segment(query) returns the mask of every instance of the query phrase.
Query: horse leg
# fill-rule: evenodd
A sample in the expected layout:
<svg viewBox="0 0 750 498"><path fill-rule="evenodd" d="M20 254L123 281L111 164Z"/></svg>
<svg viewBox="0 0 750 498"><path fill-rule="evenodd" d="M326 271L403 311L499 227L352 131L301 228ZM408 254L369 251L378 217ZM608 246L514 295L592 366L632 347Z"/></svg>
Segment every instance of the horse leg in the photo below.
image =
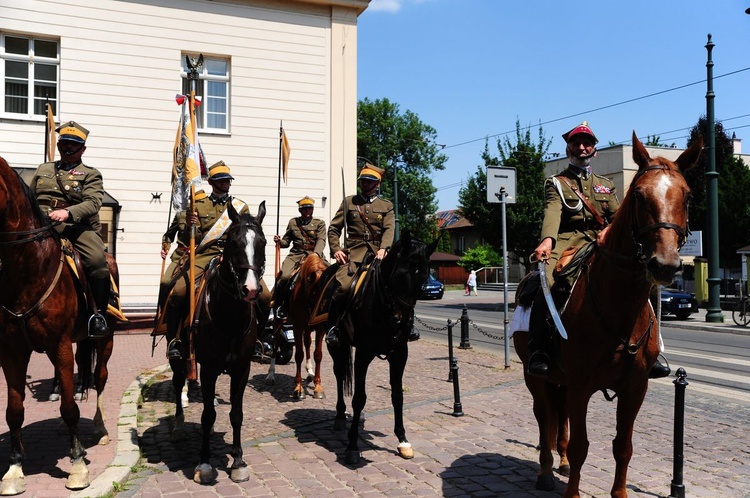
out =
<svg viewBox="0 0 750 498"><path fill-rule="evenodd" d="M96 349L97 359L94 371L94 379L97 395L97 409L93 420L94 426L94 438L98 440L98 445L105 445L109 443L109 439L108 432L105 425L106 419L104 412L104 398L103 393L105 389L108 378L108 370L107 365L112 353L113 345L113 335L111 334L105 339L101 339L97 341ZM109 323L110 330L114 330L114 323Z"/></svg>
<svg viewBox="0 0 750 498"><path fill-rule="evenodd" d="M231 453L233 460L230 473L230 477L233 482L243 482L249 480L250 473L246 463L243 458L241 432L244 415L243 414L243 399L245 390L249 376L250 366L249 360L246 367L241 367L241 372L232 374L230 383L231 401L230 420L233 431L232 449Z"/></svg>
<svg viewBox="0 0 750 498"><path fill-rule="evenodd" d="M210 463L210 439L212 431L216 418L216 412L214 403L216 388L216 383L219 373L212 368L208 368L203 364L200 373L200 381L203 400L203 409L201 420L202 442L199 459L199 464L194 471L194 482L201 484L209 484L215 481L217 474L215 470Z"/></svg>
<svg viewBox="0 0 750 498"><path fill-rule="evenodd" d="M293 331L295 342L295 361L296 365L295 386L293 393L293 398L296 399L301 400L305 398L306 394L302 381L301 371L305 356L305 352L303 348L303 339L304 331L298 319L293 325Z"/></svg>
<svg viewBox="0 0 750 498"><path fill-rule="evenodd" d="M335 431L342 431L346 429L346 403L344 398L346 393L350 392L351 372L351 348L343 345L328 348L333 362L333 371L336 379L337 393L336 414L333 429Z"/></svg>
<svg viewBox="0 0 750 498"><path fill-rule="evenodd" d="M364 353L362 348L358 348L355 353L354 370L355 368L354 379L355 383L354 388L354 393L352 399L352 421L348 433L348 445L345 452L345 463L353 465L359 464L361 457L358 445L359 431L359 423L361 415L367 399L366 390L366 378L368 367L374 357L369 353Z"/></svg>
<svg viewBox="0 0 750 498"><path fill-rule="evenodd" d="M611 491L612 498L627 498L627 473L633 451L632 438L634 423L643 401L647 390L646 381L628 387L626 391L618 393L617 416L617 429L612 449L616 464L615 477Z"/></svg>
<svg viewBox="0 0 750 498"><path fill-rule="evenodd" d="M567 406L569 411L570 423L570 439L568 447L568 455L570 463L570 474L567 486L563 495L566 498L580 498L579 489L580 484L581 470L587 456L589 445L586 423L587 411L590 394L586 391L580 390L568 389L567 396Z"/></svg>
<svg viewBox="0 0 750 498"><path fill-rule="evenodd" d="M313 395L314 399L325 399L326 397L325 392L322 386L321 374L321 370L323 354L323 340L326 332L315 330L315 348L314 355L315 367L313 379L314 383L314 391ZM308 380L310 375L310 370L308 367ZM309 334L313 334L311 330Z"/></svg>
<svg viewBox="0 0 750 498"><path fill-rule="evenodd" d="M556 387L541 379L524 374L526 385L532 395L533 401L533 412L539 428L539 461L540 467L535 486L537 490L550 491L554 490L555 484L552 470L554 461L552 453L552 448L557 438L556 426L553 422L556 418L555 393Z"/></svg>
<svg viewBox="0 0 750 498"><path fill-rule="evenodd" d="M9 462L9 467L0 484L0 495L13 495L25 492L25 478L22 468L25 457L25 451L22 439L22 427L25 415L23 403L25 396L25 382L30 354L25 353L20 357L2 353L2 367L6 378L8 399L6 413L6 419L10 432L11 440Z"/></svg>
<svg viewBox="0 0 750 498"><path fill-rule="evenodd" d="M403 419L403 374L408 358L408 348L404 342L404 345L388 356L391 393L391 399L394 412L394 430L399 442L397 449L398 454L405 459L411 459L415 456L412 446L408 441L406 437Z"/></svg>
<svg viewBox="0 0 750 498"><path fill-rule="evenodd" d="M305 366L307 374L306 379L308 383L314 379L314 371L312 367L312 359L313 357L311 353L312 335L312 329L307 325L304 330L304 337L305 355L306 361Z"/></svg>
<svg viewBox="0 0 750 498"><path fill-rule="evenodd" d="M172 441L179 441L183 440L185 436L184 425L184 414L182 400L182 392L185 385L187 374L187 363L185 359L171 359L170 364L173 374L173 388L175 399L175 409L174 424L171 436Z"/></svg>
<svg viewBox="0 0 750 498"><path fill-rule="evenodd" d="M557 471L564 476L569 476L570 472L570 467L567 454L569 441L569 424L568 413L565 401L566 392L566 386L559 386L557 393L557 398L556 403L559 409L558 414L557 445L557 451L560 458L560 463Z"/></svg>

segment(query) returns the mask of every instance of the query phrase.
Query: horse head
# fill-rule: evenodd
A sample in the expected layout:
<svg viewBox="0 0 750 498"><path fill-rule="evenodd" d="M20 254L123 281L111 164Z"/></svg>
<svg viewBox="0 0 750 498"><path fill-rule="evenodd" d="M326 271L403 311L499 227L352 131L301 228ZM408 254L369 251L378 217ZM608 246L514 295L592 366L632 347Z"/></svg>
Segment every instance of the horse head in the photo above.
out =
<svg viewBox="0 0 750 498"><path fill-rule="evenodd" d="M438 239L428 245L413 237L408 230L403 230L398 241L393 246L383 262L385 274L390 275L388 286L392 291L397 300L413 307L420 291L429 274L429 258L437 246Z"/></svg>
<svg viewBox="0 0 750 498"><path fill-rule="evenodd" d="M256 216L249 214L239 214L230 201L228 209L229 217L232 223L229 229L224 254L224 258L234 281L233 285L236 289L239 298L245 301L249 301L256 298L260 292L260 278L264 272L265 266L265 251L266 241L261 225L266 213L265 201L262 201Z"/></svg>
<svg viewBox="0 0 750 498"><path fill-rule="evenodd" d="M697 163L701 153L703 142L701 137L673 162L663 157L651 158L646 149L633 131L633 159L639 168L631 184L622 208L625 214L629 209L632 222L632 231L637 253L637 258L645 265L648 278L653 284L668 284L672 282L677 271L681 270L682 264L679 251L688 236L688 209L690 190L682 174Z"/></svg>

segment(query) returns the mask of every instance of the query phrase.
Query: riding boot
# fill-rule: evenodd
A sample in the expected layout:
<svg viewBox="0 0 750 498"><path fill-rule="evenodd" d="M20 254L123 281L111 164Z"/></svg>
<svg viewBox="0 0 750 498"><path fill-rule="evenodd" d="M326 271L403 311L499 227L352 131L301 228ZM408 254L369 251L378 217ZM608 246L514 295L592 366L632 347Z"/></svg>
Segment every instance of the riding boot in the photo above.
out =
<svg viewBox="0 0 750 498"><path fill-rule="evenodd" d="M327 326L328 330L325 339L328 346L338 346L340 342L340 335L339 324L343 316L345 295L340 287L332 296L331 303L329 308Z"/></svg>
<svg viewBox="0 0 750 498"><path fill-rule="evenodd" d="M165 305L165 319L167 331L166 336L168 341L166 357L171 360L178 360L182 359L181 347L181 340L179 339L181 326L183 319L183 315L180 311L179 307L170 301Z"/></svg>
<svg viewBox="0 0 750 498"><path fill-rule="evenodd" d="M648 377L651 379L655 379L662 378L669 376L671 372L671 370L669 366L662 363L657 359L649 371ZM664 356L660 354L661 357L665 357ZM666 357L665 360L666 363Z"/></svg>
<svg viewBox="0 0 750 498"><path fill-rule="evenodd" d="M412 324L411 330L409 334L408 341L408 342L412 342L416 341L420 339L420 334L417 328Z"/></svg>
<svg viewBox="0 0 750 498"><path fill-rule="evenodd" d="M547 347L551 334L550 326L547 322L548 316L546 309L546 303L540 291L534 303L534 308L540 308L544 306L545 310L536 309L536 315L533 310L529 330L529 335L528 348L530 352L529 363L527 369L528 374L541 377L545 377L549 375L551 368L551 361L547 351ZM545 278L543 274L541 278Z"/></svg>
<svg viewBox="0 0 750 498"><path fill-rule="evenodd" d="M104 278L100 278L96 279L90 278L89 283L98 312L94 314L89 318L88 325L88 338L99 338L106 337L111 333L104 315L106 314L110 296L110 286L109 275Z"/></svg>

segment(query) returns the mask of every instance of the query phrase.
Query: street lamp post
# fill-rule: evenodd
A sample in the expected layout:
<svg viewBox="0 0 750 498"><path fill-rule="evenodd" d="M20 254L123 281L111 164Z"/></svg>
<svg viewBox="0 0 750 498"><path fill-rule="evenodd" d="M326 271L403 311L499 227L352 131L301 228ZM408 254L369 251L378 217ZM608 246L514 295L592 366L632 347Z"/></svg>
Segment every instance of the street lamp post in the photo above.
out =
<svg viewBox="0 0 750 498"><path fill-rule="evenodd" d="M399 219L398 196L398 169L397 164L394 160L393 168L394 182L394 207L395 225L394 242L398 241L400 233L399 226Z"/></svg>

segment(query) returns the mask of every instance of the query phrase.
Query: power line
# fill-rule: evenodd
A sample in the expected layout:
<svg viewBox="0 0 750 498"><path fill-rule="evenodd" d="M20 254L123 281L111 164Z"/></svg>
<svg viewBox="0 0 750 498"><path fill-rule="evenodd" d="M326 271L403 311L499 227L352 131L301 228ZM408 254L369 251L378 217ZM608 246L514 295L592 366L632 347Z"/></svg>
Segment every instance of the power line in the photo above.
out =
<svg viewBox="0 0 750 498"><path fill-rule="evenodd" d="M562 117L538 123L537 125L530 125L520 128L526 130L535 127L557 122L574 117L585 115L630 103L671 92L704 83L708 80L703 79L702 80L674 87L669 89L656 92L642 96L599 107L593 109L572 114ZM485 136L456 144L446 145L442 149L447 149L461 146L496 137L507 135L515 132L515 129L509 131ZM713 77L714 80L740 73L745 71L750 70L750 66Z"/></svg>

